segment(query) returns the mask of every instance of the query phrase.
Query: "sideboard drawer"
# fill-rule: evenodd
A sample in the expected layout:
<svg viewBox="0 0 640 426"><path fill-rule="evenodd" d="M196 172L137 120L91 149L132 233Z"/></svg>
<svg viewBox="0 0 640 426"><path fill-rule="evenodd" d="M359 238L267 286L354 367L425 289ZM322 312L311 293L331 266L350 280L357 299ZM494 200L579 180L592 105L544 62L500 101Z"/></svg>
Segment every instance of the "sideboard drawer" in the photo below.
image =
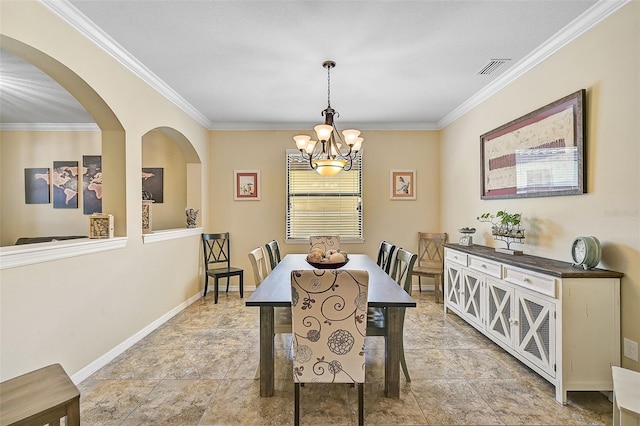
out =
<svg viewBox="0 0 640 426"><path fill-rule="evenodd" d="M529 271L510 266L505 266L504 271L504 280L511 283L527 288L554 298L557 298L556 285L556 280L553 278L548 276L536 274Z"/></svg>
<svg viewBox="0 0 640 426"><path fill-rule="evenodd" d="M500 263L493 262L488 260L484 258L473 256L469 256L469 266L470 268L488 275L492 276L496 278L502 278L502 267Z"/></svg>
<svg viewBox="0 0 640 426"><path fill-rule="evenodd" d="M445 260L459 264L465 266L467 266L468 259L468 255L464 253L462 253L458 251L447 249L445 247Z"/></svg>

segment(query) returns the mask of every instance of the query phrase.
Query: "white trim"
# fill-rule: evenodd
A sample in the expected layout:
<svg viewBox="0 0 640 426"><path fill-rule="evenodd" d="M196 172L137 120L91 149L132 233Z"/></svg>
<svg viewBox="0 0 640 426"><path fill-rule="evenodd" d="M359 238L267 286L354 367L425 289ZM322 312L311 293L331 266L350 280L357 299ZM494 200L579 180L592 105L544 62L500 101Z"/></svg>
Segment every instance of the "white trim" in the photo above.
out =
<svg viewBox="0 0 640 426"><path fill-rule="evenodd" d="M55 241L43 243L29 244L0 247L0 269L6 269L40 263L67 258L102 252L110 250L125 248L127 240L126 236L107 239L90 239L86 238L69 240Z"/></svg>
<svg viewBox="0 0 640 426"><path fill-rule="evenodd" d="M231 122L229 123L212 123L208 130L231 131L260 130L297 130L303 132L314 133L313 128L317 123L284 122L270 123L263 122L255 123L235 123ZM400 131L439 130L438 123L419 123L373 122L346 122L340 121L339 125L340 129L344 129L353 128L365 131L383 131L387 130Z"/></svg>
<svg viewBox="0 0 640 426"><path fill-rule="evenodd" d="M154 231L150 233L146 234L142 234L143 242L144 244L148 244L153 243L170 240L188 237L190 236L202 234L202 228L177 228L175 229L171 229Z"/></svg>
<svg viewBox="0 0 640 426"><path fill-rule="evenodd" d="M545 60L559 50L629 2L631 0L601 0L579 16L549 39L534 50L508 70L444 117L438 123L438 129L442 129L479 105Z"/></svg>
<svg viewBox="0 0 640 426"><path fill-rule="evenodd" d="M202 297L199 292L187 300L163 315L103 355L70 377L75 384L80 383L130 348L160 326L190 305Z"/></svg>
<svg viewBox="0 0 640 426"><path fill-rule="evenodd" d="M95 123L0 123L0 131L100 131L99 126Z"/></svg>
<svg viewBox="0 0 640 426"><path fill-rule="evenodd" d="M211 121L144 65L105 32L83 14L67 0L40 0L41 3L66 22L127 68L195 120L208 129L212 126Z"/></svg>

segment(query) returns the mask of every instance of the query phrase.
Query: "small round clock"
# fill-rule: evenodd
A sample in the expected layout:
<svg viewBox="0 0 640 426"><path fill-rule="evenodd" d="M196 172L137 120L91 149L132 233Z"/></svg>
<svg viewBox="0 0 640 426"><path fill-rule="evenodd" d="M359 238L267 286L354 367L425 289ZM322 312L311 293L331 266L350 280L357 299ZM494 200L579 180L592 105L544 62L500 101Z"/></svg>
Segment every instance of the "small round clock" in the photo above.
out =
<svg viewBox="0 0 640 426"><path fill-rule="evenodd" d="M594 268L600 263L602 252L601 245L598 239L592 236L587 236L585 237L577 237L574 241L571 248L571 252L574 262L574 266L582 266L585 270Z"/></svg>

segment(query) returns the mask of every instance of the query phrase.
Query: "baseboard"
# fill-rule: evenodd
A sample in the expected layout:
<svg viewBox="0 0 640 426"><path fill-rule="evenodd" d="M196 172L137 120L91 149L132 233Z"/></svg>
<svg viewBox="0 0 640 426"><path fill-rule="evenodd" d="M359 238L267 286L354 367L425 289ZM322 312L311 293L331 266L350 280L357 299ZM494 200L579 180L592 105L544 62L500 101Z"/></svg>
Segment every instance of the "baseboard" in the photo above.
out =
<svg viewBox="0 0 640 426"><path fill-rule="evenodd" d="M433 284L423 284L421 285L422 291L431 291L431 292L435 291L435 285ZM418 291L420 290L420 286L416 283L415 282L412 286L412 292L414 291Z"/></svg>
<svg viewBox="0 0 640 426"><path fill-rule="evenodd" d="M150 324L103 355L70 377L75 385L80 383L138 342L167 321L193 303L202 297L200 292L199 292L157 319Z"/></svg>

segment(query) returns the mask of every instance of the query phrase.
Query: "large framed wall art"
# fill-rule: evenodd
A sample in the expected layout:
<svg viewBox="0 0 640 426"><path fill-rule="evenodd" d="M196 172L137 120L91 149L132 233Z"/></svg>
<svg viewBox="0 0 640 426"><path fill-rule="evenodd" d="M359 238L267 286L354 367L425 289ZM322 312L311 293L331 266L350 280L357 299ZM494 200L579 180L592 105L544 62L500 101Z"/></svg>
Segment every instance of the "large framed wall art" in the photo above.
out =
<svg viewBox="0 0 640 426"><path fill-rule="evenodd" d="M584 151L585 153L585 90L582 89L480 136L481 154L481 199L496 199L553 196L582 194L586 192Z"/></svg>

